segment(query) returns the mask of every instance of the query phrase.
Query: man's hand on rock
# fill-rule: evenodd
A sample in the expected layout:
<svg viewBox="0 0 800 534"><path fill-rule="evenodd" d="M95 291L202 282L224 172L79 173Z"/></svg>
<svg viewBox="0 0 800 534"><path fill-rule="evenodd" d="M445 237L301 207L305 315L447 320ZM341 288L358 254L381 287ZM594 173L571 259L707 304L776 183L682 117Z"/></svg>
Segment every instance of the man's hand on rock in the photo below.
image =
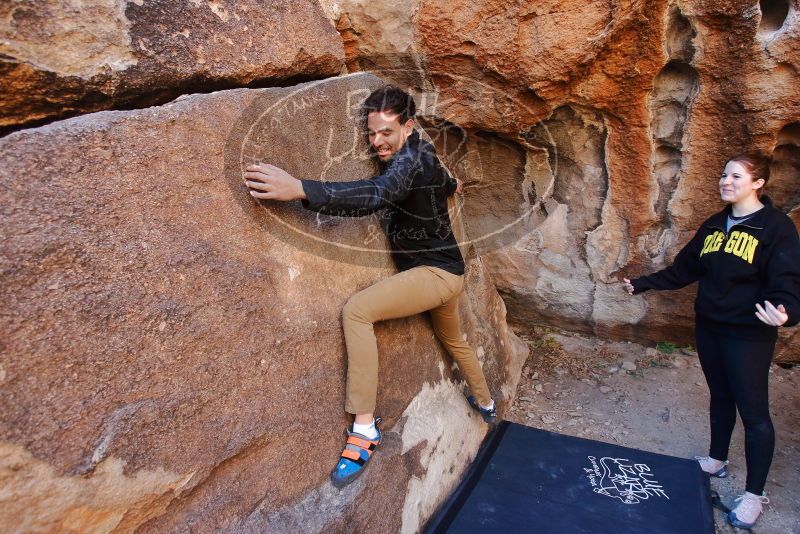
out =
<svg viewBox="0 0 800 534"><path fill-rule="evenodd" d="M247 166L244 176L245 182L250 191L251 196L258 199L264 199L286 201L306 198L301 181L295 178L280 168L270 164L258 163Z"/></svg>
<svg viewBox="0 0 800 534"><path fill-rule="evenodd" d="M456 178L457 186L455 190L455 193L460 194L462 194L463 190L463 183L460 179Z"/></svg>

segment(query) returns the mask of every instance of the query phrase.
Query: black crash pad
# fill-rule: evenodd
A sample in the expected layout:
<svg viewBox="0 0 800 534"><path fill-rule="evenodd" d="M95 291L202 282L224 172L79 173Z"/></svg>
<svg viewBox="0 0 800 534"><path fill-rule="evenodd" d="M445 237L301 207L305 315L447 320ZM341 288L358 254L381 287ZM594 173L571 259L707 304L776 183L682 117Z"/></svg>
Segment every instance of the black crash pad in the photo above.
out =
<svg viewBox="0 0 800 534"><path fill-rule="evenodd" d="M707 534L714 534L714 522L708 476L701 471L697 462L586 439L567 436L503 421L487 438L462 483L428 523L425 530L427 534L513 533L564 534Z"/></svg>

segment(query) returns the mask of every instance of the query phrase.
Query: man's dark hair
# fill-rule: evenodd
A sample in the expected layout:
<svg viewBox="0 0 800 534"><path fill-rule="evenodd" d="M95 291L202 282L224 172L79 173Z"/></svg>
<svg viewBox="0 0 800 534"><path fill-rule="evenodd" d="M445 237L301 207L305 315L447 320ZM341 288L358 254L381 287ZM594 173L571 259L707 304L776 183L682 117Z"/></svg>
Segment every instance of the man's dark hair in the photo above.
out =
<svg viewBox="0 0 800 534"><path fill-rule="evenodd" d="M361 111L365 120L370 112L392 112L398 115L399 123L403 124L409 119L413 119L416 112L416 105L413 98L407 93L398 87L391 85L386 85L372 92L366 99L362 105Z"/></svg>

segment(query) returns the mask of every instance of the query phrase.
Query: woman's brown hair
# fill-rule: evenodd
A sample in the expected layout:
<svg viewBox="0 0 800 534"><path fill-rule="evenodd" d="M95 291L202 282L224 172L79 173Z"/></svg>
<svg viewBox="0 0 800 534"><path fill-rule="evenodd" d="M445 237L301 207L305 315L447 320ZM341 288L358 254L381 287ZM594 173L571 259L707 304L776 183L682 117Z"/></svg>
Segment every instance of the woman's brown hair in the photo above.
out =
<svg viewBox="0 0 800 534"><path fill-rule="evenodd" d="M764 185L757 190L757 196L761 196L766 186L770 176L770 168L772 161L771 157L767 156L763 153L758 151L754 151L736 155L728 160L730 162L736 162L742 164L750 174L753 180L756 181L760 179L764 179Z"/></svg>

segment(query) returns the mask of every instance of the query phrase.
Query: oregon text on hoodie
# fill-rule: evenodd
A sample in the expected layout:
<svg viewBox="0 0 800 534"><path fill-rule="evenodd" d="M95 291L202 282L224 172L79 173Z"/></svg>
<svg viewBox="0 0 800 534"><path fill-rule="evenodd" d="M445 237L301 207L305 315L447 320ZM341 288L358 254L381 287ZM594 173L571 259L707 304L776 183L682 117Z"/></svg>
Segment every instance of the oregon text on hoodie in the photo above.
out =
<svg viewBox="0 0 800 534"><path fill-rule="evenodd" d="M768 301L776 307L782 303L790 317L784 326L792 326L800 322L800 244L797 231L791 219L774 207L767 196L760 199L765 206L745 221L734 225L726 233L727 219L731 212L730 205L705 221L694 236L678 254L671 266L653 274L631 280L635 294L651 289L660 290L679 289L695 281L700 281L694 307L698 324L729 336L748 339L774 339L777 335L777 328L762 323L755 315L755 304Z"/></svg>

